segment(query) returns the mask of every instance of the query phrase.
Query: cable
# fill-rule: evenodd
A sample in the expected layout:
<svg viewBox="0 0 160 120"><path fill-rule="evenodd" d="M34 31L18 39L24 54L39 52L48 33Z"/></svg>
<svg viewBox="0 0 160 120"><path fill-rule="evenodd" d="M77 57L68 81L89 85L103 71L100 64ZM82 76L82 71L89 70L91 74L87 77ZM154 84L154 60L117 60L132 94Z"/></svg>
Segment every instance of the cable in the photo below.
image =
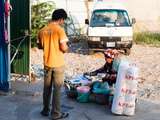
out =
<svg viewBox="0 0 160 120"><path fill-rule="evenodd" d="M18 45L16 50L10 62L10 65L12 63L18 52L21 45L26 38L27 37L30 35L26 35L28 36L23 36L23 38ZM20 38L19 36L18 40ZM22 37L21 36L21 38L22 38Z"/></svg>
<svg viewBox="0 0 160 120"><path fill-rule="evenodd" d="M13 42L23 38L26 37L26 35L24 36L22 36L11 40L11 42ZM27 36L31 36L32 35L27 35Z"/></svg>

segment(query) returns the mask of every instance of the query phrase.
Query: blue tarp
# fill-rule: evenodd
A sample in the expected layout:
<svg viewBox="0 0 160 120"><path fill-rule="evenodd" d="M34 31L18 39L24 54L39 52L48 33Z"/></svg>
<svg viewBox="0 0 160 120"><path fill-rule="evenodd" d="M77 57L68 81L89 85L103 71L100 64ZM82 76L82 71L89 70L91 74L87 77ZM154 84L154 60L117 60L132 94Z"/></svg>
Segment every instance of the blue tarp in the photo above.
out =
<svg viewBox="0 0 160 120"><path fill-rule="evenodd" d="M3 43L4 45L4 4L3 0L0 0L0 45L1 47Z"/></svg>
<svg viewBox="0 0 160 120"><path fill-rule="evenodd" d="M8 45L6 43L5 45L4 30L4 0L0 0L0 90L7 91L8 91L9 87L8 78L8 48L7 50Z"/></svg>

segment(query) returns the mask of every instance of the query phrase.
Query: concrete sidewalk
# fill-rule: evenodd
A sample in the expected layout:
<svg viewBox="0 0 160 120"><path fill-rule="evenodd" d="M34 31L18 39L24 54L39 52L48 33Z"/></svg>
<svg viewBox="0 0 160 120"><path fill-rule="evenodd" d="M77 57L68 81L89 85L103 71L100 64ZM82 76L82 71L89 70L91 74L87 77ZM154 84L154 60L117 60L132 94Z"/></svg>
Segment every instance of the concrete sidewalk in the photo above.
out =
<svg viewBox="0 0 160 120"><path fill-rule="evenodd" d="M12 90L7 94L0 95L0 120L48 120L51 118L45 117L41 117L40 112L42 108L42 88L43 82L41 81L37 81L36 83L18 82L12 82ZM69 117L64 120L159 120L160 118L160 104L158 104L152 103L148 101L140 100L139 101L136 107L136 113L135 115L131 117L123 116L117 116L112 114L107 106L95 104L93 103L79 103L75 100L69 99L66 97L65 93L63 93L62 100L62 110L70 113Z"/></svg>

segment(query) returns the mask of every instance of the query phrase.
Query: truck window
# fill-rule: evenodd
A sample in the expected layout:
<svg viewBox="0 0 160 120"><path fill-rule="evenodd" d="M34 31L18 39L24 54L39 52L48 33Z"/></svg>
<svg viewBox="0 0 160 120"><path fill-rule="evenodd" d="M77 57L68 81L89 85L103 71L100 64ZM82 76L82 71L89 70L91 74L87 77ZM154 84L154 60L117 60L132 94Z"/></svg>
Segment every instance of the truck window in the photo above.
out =
<svg viewBox="0 0 160 120"><path fill-rule="evenodd" d="M124 10L119 10L107 9L105 10L97 10L93 11L93 13L91 19L90 26L93 27L103 27L107 26L120 27L131 26L129 18L127 12Z"/></svg>

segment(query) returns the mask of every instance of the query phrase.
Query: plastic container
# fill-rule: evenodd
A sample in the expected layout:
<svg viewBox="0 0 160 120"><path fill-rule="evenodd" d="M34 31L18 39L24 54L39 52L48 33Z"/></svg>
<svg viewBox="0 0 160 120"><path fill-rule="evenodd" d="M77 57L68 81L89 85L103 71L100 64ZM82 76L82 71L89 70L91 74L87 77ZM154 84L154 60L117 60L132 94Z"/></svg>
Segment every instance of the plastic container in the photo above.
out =
<svg viewBox="0 0 160 120"><path fill-rule="evenodd" d="M77 87L77 92L80 93L88 93L90 91L90 87L88 86L81 86Z"/></svg>
<svg viewBox="0 0 160 120"><path fill-rule="evenodd" d="M90 87L86 86L79 86L81 87L77 87L78 97L77 96L77 101L80 102L84 103L89 101L90 89Z"/></svg>
<svg viewBox="0 0 160 120"><path fill-rule="evenodd" d="M78 94L76 89L70 86L69 84L65 83L64 87L65 85L65 91L68 97L71 98L77 98Z"/></svg>

